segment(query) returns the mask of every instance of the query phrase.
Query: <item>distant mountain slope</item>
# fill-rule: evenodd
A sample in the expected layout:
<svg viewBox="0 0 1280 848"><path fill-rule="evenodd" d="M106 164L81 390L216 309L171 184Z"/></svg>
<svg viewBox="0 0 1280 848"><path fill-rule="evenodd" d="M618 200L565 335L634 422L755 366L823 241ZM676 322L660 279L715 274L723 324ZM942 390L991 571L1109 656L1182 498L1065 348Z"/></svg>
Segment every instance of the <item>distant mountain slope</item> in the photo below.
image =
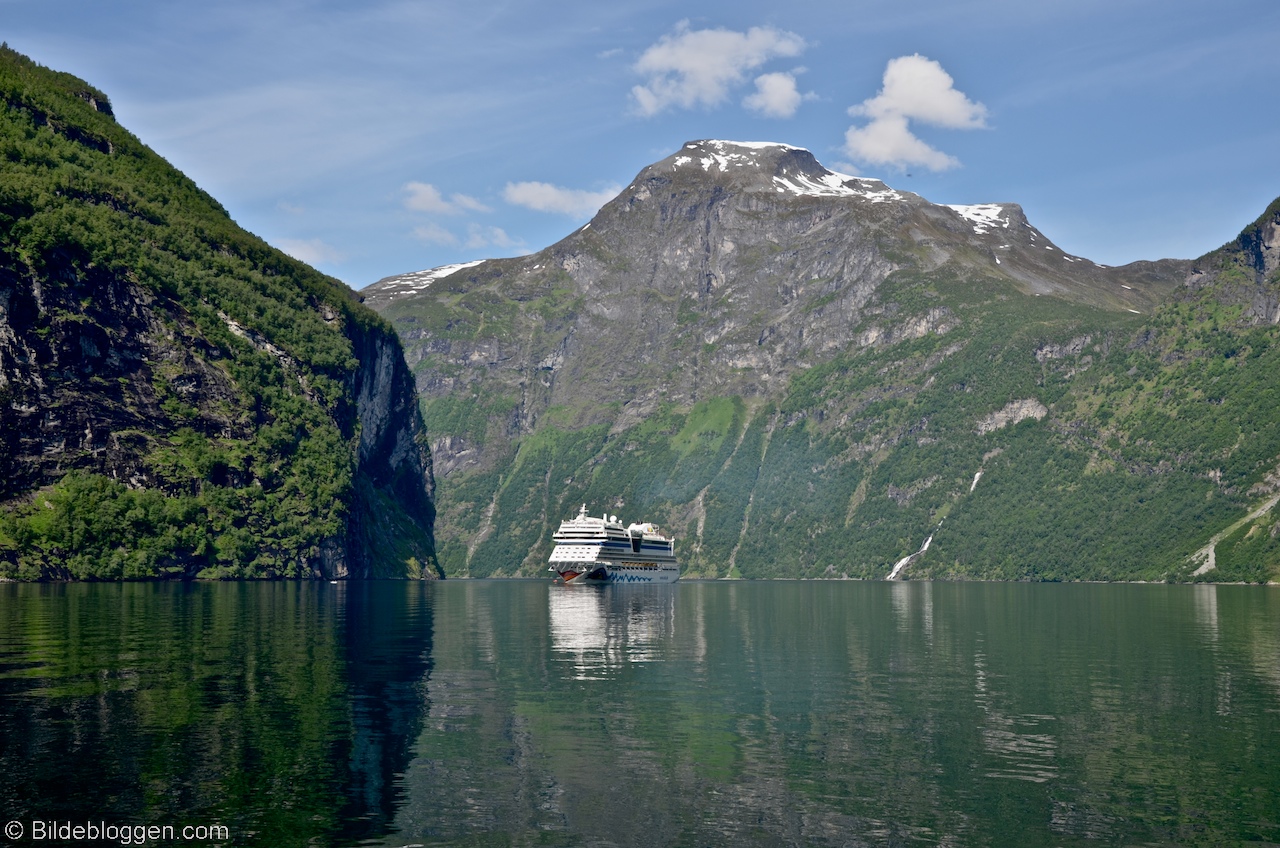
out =
<svg viewBox="0 0 1280 848"><path fill-rule="evenodd" d="M647 168L587 225L552 247L530 256L390 278L361 291L366 303L395 321L418 368L425 398L457 397L458 382L484 385L489 403L500 397L520 411L519 433L546 408L567 407L578 423L605 421L622 427L661 401L685 405L710 396L769 396L791 375L853 346L874 346L954 323L954 316L941 301L902 320L901 304L883 301L878 292L885 281L936 273L959 284L982 277L1003 292L1043 295L1115 311L1145 311L1181 279L1186 263L1141 263L1111 270L1065 254L1029 224L1015 203L953 209L887 187L878 180L842 177L824 169L808 151L783 145L708 141L687 143L681 151ZM450 472L459 460L444 430L438 436L437 459ZM471 444L466 462L483 462ZM483 371L470 367L483 359L492 365Z"/></svg>
<svg viewBox="0 0 1280 848"><path fill-rule="evenodd" d="M0 502L0 577L99 578L174 576L311 576L417 575L434 572L432 463L400 344L390 328L339 283L282 254L236 226L217 203L116 124L107 97L78 79L43 68L7 48L0 48Z"/></svg>
<svg viewBox="0 0 1280 848"><path fill-rule="evenodd" d="M1189 474L1207 499L1185 517L1166 513L1164 530L1156 519L1162 506L1151 502L1135 504L1153 515L1152 533L1175 536L1194 526L1191 566L1198 579L1261 581L1280 580L1280 514L1273 510L1280 485L1280 354L1277 342L1280 320L1280 198L1233 241L1195 261L1184 282L1123 345L1086 376L1074 380L1072 389L1055 408L1051 424L1068 447L1087 459L1085 470L1095 477L1126 474L1152 483ZM1212 530L1224 537L1208 548Z"/></svg>
<svg viewBox="0 0 1280 848"><path fill-rule="evenodd" d="M538 254L388 278L362 291L366 302L394 322L416 375L441 483L440 556L447 573L478 576L540 573L553 529L581 503L673 530L689 573L710 576L884 577L906 556L899 575L1028 579L1192 579L1203 561L1192 554L1265 501L1280 475L1280 402L1270 385L1277 364L1273 209L1233 244L1198 261L1165 260L1109 269L1058 250L1012 203L946 207L872 180L833 174L804 151L787 145L698 141L646 169L586 226ZM1268 511L1217 547L1216 569L1195 578L1262 580L1276 575L1275 525Z"/></svg>

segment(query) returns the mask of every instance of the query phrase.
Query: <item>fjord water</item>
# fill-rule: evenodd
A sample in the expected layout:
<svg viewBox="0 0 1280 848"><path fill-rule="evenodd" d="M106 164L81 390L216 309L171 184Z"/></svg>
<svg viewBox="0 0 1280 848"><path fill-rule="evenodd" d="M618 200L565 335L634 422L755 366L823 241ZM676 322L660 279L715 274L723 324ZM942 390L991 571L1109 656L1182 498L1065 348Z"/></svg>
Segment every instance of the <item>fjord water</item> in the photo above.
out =
<svg viewBox="0 0 1280 848"><path fill-rule="evenodd" d="M673 586L566 587L531 581L462 581L441 583L0 585L0 819L223 825L236 845L1091 845L1280 843L1280 591L1270 587L1215 586L801 582L680 583Z"/></svg>

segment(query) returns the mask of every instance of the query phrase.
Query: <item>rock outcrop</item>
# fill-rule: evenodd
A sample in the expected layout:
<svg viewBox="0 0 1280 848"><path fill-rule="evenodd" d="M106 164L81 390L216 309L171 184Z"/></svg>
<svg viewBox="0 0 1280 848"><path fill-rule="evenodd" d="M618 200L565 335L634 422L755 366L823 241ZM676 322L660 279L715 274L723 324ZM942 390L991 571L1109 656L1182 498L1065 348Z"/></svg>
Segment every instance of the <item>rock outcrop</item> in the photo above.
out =
<svg viewBox="0 0 1280 848"><path fill-rule="evenodd" d="M977 424L976 432L980 434L988 433L1020 422L1028 419L1041 420L1048 414L1048 408L1039 401L1033 398L1013 400L1002 408L982 418Z"/></svg>

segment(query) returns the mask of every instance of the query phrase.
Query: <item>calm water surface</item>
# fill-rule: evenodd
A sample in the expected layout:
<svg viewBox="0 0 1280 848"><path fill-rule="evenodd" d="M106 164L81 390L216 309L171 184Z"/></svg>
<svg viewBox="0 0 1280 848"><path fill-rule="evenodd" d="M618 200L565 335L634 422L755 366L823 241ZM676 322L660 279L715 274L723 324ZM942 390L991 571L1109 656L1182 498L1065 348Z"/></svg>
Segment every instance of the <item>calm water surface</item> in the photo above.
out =
<svg viewBox="0 0 1280 848"><path fill-rule="evenodd" d="M1280 589L1259 587L787 582L566 588L541 581L431 583L0 586L0 819L25 825L16 845L57 844L30 839L36 822L225 826L231 837L177 844L294 845L1263 845L1280 843Z"/></svg>

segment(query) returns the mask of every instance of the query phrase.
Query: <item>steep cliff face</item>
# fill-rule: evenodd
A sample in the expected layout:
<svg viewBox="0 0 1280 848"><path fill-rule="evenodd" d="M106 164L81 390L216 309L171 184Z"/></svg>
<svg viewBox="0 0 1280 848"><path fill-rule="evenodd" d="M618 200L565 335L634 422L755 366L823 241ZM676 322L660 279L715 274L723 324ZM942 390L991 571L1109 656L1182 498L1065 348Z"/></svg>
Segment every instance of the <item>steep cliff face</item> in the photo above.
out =
<svg viewBox="0 0 1280 848"><path fill-rule="evenodd" d="M3 48L0 64L0 321L0 578L434 575L432 462L409 370L396 334L342 285L287 257L236 227L217 204L116 124L104 94Z"/></svg>
<svg viewBox="0 0 1280 848"><path fill-rule="evenodd" d="M1245 305L1244 319L1253 324L1275 324L1280 322L1280 200L1277 200L1233 241L1196 261L1187 276L1183 290L1178 293L1178 299L1185 302L1195 301L1207 294L1217 303L1226 307Z"/></svg>
<svg viewBox="0 0 1280 848"><path fill-rule="evenodd" d="M376 332L363 333L354 339L360 366L349 390L356 399L359 440L355 451L357 496L350 526L350 562L365 576L394 574L398 564L416 561L418 576L440 576L434 553L435 494L432 457L411 371L407 367L399 340L380 326ZM399 556L388 557L382 552L399 548Z"/></svg>
<svg viewBox="0 0 1280 848"><path fill-rule="evenodd" d="M1254 269L1257 283L1261 285L1274 281L1277 272L1280 268L1280 204L1273 203L1259 219L1239 236L1235 243L1239 250Z"/></svg>

